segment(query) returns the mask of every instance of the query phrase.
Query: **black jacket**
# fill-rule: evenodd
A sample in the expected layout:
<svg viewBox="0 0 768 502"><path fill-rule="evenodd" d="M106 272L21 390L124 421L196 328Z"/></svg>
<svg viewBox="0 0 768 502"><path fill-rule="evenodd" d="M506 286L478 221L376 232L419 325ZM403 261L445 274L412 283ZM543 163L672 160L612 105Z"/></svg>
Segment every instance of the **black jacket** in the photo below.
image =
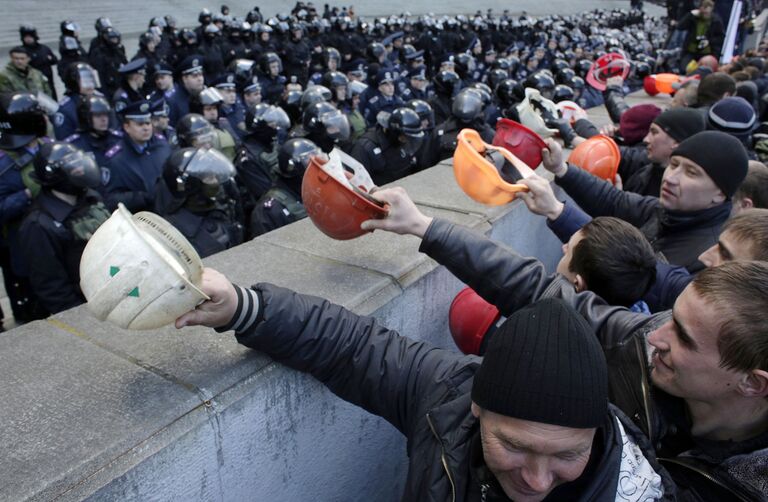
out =
<svg viewBox="0 0 768 502"><path fill-rule="evenodd" d="M387 420L408 438L409 471L401 501L456 501L507 500L495 485L493 478L483 475L482 463L472 451L478 424L470 409L473 377L481 362L481 358L463 355L409 339L380 326L372 317L361 317L320 298L303 295L268 284L257 284L251 290L236 287L240 301L234 317L235 324L218 330L235 329L240 343L266 353L276 361L295 369L312 374L339 397ZM612 407L606 418L606 424L598 430L590 464L582 478L557 488L551 496L561 500L614 502L625 487L639 480L637 472L620 470L620 454L630 452L625 446L637 445L656 472L662 474L665 499L672 500L674 491L664 471L654 463L650 446L634 426ZM625 432L625 437L617 432L619 421Z"/></svg>
<svg viewBox="0 0 768 502"><path fill-rule="evenodd" d="M721 227L730 215L731 207L730 201L709 209L698 211L672 211L662 208L657 197L647 196L621 191L604 181L577 167L569 165L567 173L556 181L591 217L606 216L614 216L631 223L642 231L662 260L672 264L686 267L691 273L700 270L704 267L698 260L699 255L717 242Z"/></svg>

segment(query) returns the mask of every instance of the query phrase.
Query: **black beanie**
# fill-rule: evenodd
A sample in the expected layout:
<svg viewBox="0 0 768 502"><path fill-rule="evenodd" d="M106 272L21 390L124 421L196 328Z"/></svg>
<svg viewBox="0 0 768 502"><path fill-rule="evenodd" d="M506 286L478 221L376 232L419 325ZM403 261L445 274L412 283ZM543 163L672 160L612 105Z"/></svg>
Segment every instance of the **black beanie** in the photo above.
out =
<svg viewBox="0 0 768 502"><path fill-rule="evenodd" d="M671 108L660 114L653 122L656 124L678 143L693 135L706 129L704 117L701 111L689 108Z"/></svg>
<svg viewBox="0 0 768 502"><path fill-rule="evenodd" d="M472 391L472 401L482 408L503 415L523 420L574 428L597 428L604 422L608 403L607 364L603 352L591 327L574 309L560 299L546 299L518 311L504 322L495 334L488 347L482 363L475 376Z"/></svg>
<svg viewBox="0 0 768 502"><path fill-rule="evenodd" d="M684 157L699 165L709 176L728 198L731 198L746 177L749 161L746 150L738 139L726 133L718 131L703 131L681 142L671 155Z"/></svg>

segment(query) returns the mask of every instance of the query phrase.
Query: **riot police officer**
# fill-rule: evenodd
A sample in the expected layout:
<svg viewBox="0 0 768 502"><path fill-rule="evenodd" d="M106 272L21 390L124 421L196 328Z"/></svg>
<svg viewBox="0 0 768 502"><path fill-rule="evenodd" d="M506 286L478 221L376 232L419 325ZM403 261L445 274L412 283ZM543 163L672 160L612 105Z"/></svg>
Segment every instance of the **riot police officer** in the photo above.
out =
<svg viewBox="0 0 768 502"><path fill-rule="evenodd" d="M82 97L94 95L102 95L96 90L101 86L98 73L87 63L78 62L71 66L63 77L66 90L64 96L60 101L60 106L53 119L54 132L56 139L62 140L75 133L79 126L78 122L77 109Z"/></svg>
<svg viewBox="0 0 768 502"><path fill-rule="evenodd" d="M237 245L243 242L243 226L239 219L239 211L234 180L235 170L231 162L215 149L195 148L182 148L173 153L166 161L162 173L163 181L158 188L157 211L180 231L189 241L201 257L205 257Z"/></svg>
<svg viewBox="0 0 768 502"><path fill-rule="evenodd" d="M486 143L492 143L495 132L485 121L483 100L481 95L476 89L468 88L459 92L453 100L451 111L452 115L448 120L436 127L431 143L430 148L433 163L452 157L456 147L458 133L465 128L475 129Z"/></svg>
<svg viewBox="0 0 768 502"><path fill-rule="evenodd" d="M99 90L107 96L113 96L119 87L119 77L118 68L126 63L127 60L124 47L121 42L121 35L115 28L109 27L102 32L101 36L104 40L103 44L96 47L89 55L89 61L92 67L98 71L101 81L102 86Z"/></svg>
<svg viewBox="0 0 768 502"><path fill-rule="evenodd" d="M19 29L20 38L30 57L30 65L34 68L42 72L48 80L51 88L51 94L54 99L58 99L54 84L52 67L59 61L53 52L51 48L46 45L39 43L39 38L36 27L29 25L21 25Z"/></svg>
<svg viewBox="0 0 768 502"><path fill-rule="evenodd" d="M275 105L261 104L255 107L253 119L237 155L235 165L237 169L239 181L247 190L247 196L243 197L246 207L250 207L248 200L256 201L269 189L273 182L277 168L277 161L279 146L277 138L280 131L287 131L290 126L290 121L285 111Z"/></svg>
<svg viewBox="0 0 768 502"><path fill-rule="evenodd" d="M429 84L426 74L426 66L416 66L418 67L411 68L408 73L408 81L400 95L403 100L409 101L414 99L425 100L429 98L427 89Z"/></svg>
<svg viewBox="0 0 768 502"><path fill-rule="evenodd" d="M60 59L57 65L57 71L59 76L63 81L70 66L75 63L81 62L88 63L88 57L87 53L81 44L79 39L80 27L76 22L69 20L65 20L60 23L60 32L59 47Z"/></svg>
<svg viewBox="0 0 768 502"><path fill-rule="evenodd" d="M178 146L178 139L176 129L170 125L170 109L165 100L162 98L156 101L152 101L152 106L151 108L153 132L157 135L162 136L172 148Z"/></svg>
<svg viewBox="0 0 768 502"><path fill-rule="evenodd" d="M178 146L182 148L188 147L201 148L212 148L216 137L216 133L212 125L202 115L191 113L184 116L178 123L176 129Z"/></svg>
<svg viewBox="0 0 768 502"><path fill-rule="evenodd" d="M208 87L190 100L190 113L202 115L205 119L209 121L214 128L216 135L212 146L225 155L230 161L234 160L238 144L240 143L239 137L226 118L220 117L219 111L223 101L221 94L214 88Z"/></svg>
<svg viewBox="0 0 768 502"><path fill-rule="evenodd" d="M124 137L106 152L106 165L102 172L102 191L107 207L113 211L120 201L131 211L151 210L154 204L156 184L161 175L163 166L170 153L170 147L162 136L153 134L151 119L151 103L145 100L129 104L121 113Z"/></svg>
<svg viewBox="0 0 768 502"><path fill-rule="evenodd" d="M46 123L44 114L34 94L27 92L0 95L0 222L3 226L2 239L0 243L0 266L2 266L6 291L9 297L14 316L17 322L23 323L40 317L29 286L29 263L18 245L18 228L34 197L38 195L40 190L39 184L32 175L34 157L46 138Z"/></svg>
<svg viewBox="0 0 768 502"><path fill-rule="evenodd" d="M250 232L252 237L263 234L304 218L308 215L302 203L301 190L303 176L312 156L319 154L320 150L309 140L302 138L291 138L281 147L278 156L278 167L274 184L257 202L251 216Z"/></svg>
<svg viewBox="0 0 768 502"><path fill-rule="evenodd" d="M100 172L92 157L68 143L56 142L42 145L34 161L34 173L42 188L20 226L19 231L20 249L34 266L30 267L29 278L32 291L41 308L47 314L53 314L73 307L82 303L84 299L79 287L79 262L87 241L101 224L108 219L110 214L102 203L99 194L92 189L100 184Z"/></svg>
<svg viewBox="0 0 768 502"><path fill-rule="evenodd" d="M82 98L77 110L80 127L77 132L63 140L83 151L92 153L98 167L106 166L106 152L116 144L123 137L122 133L109 129L111 109L108 101L103 96L91 96Z"/></svg>
<svg viewBox="0 0 768 502"><path fill-rule="evenodd" d="M245 121L245 107L238 96L236 79L234 73L224 73L213 81L213 85L221 95L223 100L219 108L219 117L227 120L238 139L242 138L246 130Z"/></svg>
<svg viewBox="0 0 768 502"><path fill-rule="evenodd" d="M437 73L433 79L434 86L434 94L428 101L434 111L436 123L441 123L446 120L451 116L452 99L455 94L460 82L459 76L455 72L448 70L442 70Z"/></svg>
<svg viewBox="0 0 768 502"><path fill-rule="evenodd" d="M285 89L287 81L286 77L282 75L283 69L281 58L275 52L266 52L260 57L257 68L259 83L261 87L261 91L262 101L271 104L275 104L279 103Z"/></svg>
<svg viewBox="0 0 768 502"><path fill-rule="evenodd" d="M302 114L302 125L305 138L311 141L321 149L324 153L329 153L338 145L344 144L350 138L350 126L347 117L331 103L323 101L312 104L307 107Z"/></svg>
<svg viewBox="0 0 768 502"><path fill-rule="evenodd" d="M310 59L310 47L304 39L302 26L298 23L292 23L289 28L290 32L289 39L283 46L282 59L285 63L285 70L288 77L295 76L300 83L305 83L308 79L308 74Z"/></svg>
<svg viewBox="0 0 768 502"><path fill-rule="evenodd" d="M351 155L365 166L374 182L378 185L389 183L408 175L415 171L418 165L417 153L424 138L424 132L421 126L421 120L415 111L406 107L396 108L391 114L382 113L375 128L367 132L357 141L352 150Z"/></svg>

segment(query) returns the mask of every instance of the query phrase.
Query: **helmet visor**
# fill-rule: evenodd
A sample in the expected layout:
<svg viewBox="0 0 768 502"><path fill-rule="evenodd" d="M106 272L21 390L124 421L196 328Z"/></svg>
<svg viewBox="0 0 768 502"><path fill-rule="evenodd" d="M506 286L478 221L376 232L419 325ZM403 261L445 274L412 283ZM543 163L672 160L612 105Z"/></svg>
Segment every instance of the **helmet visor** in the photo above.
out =
<svg viewBox="0 0 768 502"><path fill-rule="evenodd" d="M63 172L72 185L82 188L93 188L98 186L101 181L101 175L99 167L96 164L93 154L89 152L77 151L69 154L64 157L61 162Z"/></svg>
<svg viewBox="0 0 768 502"><path fill-rule="evenodd" d="M81 92L86 91L92 91L97 89L101 87L101 85L98 73L92 68L80 68L78 71L78 80L80 87Z"/></svg>
<svg viewBox="0 0 768 502"><path fill-rule="evenodd" d="M271 128L278 130L286 130L290 128L290 119L285 111L281 108L277 106L271 106L265 110L261 117L261 119L267 123Z"/></svg>
<svg viewBox="0 0 768 502"><path fill-rule="evenodd" d="M195 154L188 164L185 172L189 175L199 179L207 186L216 186L216 191L218 191L218 186L222 185L235 176L235 169L232 163L221 153L216 149L201 148Z"/></svg>
<svg viewBox="0 0 768 502"><path fill-rule="evenodd" d="M320 122L325 126L326 132L329 137L334 140L341 141L347 140L350 136L350 126L346 116L340 110L334 110L322 114L319 118Z"/></svg>

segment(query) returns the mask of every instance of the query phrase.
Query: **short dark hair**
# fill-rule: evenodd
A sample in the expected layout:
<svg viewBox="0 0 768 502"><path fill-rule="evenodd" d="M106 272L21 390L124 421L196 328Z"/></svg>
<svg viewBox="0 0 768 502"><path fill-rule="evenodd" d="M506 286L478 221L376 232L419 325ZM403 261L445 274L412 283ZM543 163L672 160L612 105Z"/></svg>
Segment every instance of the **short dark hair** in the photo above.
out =
<svg viewBox="0 0 768 502"><path fill-rule="evenodd" d="M697 101L699 106L708 106L718 101L724 97L726 93L733 95L736 89L736 83L733 77L722 72L716 72L704 77L700 83L697 92Z"/></svg>
<svg viewBox="0 0 768 502"><path fill-rule="evenodd" d="M734 200L745 198L751 199L755 208L768 208L768 167L761 163L756 161L749 161L747 176L737 190L733 197Z"/></svg>
<svg viewBox="0 0 768 502"><path fill-rule="evenodd" d="M768 263L760 261L735 261L725 263L717 267L711 267L700 272L692 282L692 287L710 307L718 313L721 320L717 342L721 367L734 370L747 372L756 369L768 370L768 330L766 330L765 313L768 308Z"/></svg>
<svg viewBox="0 0 768 502"><path fill-rule="evenodd" d="M723 226L722 233L727 231L732 234L736 240L750 246L751 260L768 261L768 209L756 208L743 211L731 219Z"/></svg>
<svg viewBox="0 0 768 502"><path fill-rule="evenodd" d="M574 247L569 268L571 272L581 275L589 289L601 297L611 305L631 306L645 295L656 279L656 260L654 252L650 244L640 231L629 223L614 217L597 217L582 228L583 238Z"/></svg>
<svg viewBox="0 0 768 502"><path fill-rule="evenodd" d="M22 53L28 55L26 56L30 56L29 52L26 47L22 46L13 46L9 51L9 55L16 53Z"/></svg>

